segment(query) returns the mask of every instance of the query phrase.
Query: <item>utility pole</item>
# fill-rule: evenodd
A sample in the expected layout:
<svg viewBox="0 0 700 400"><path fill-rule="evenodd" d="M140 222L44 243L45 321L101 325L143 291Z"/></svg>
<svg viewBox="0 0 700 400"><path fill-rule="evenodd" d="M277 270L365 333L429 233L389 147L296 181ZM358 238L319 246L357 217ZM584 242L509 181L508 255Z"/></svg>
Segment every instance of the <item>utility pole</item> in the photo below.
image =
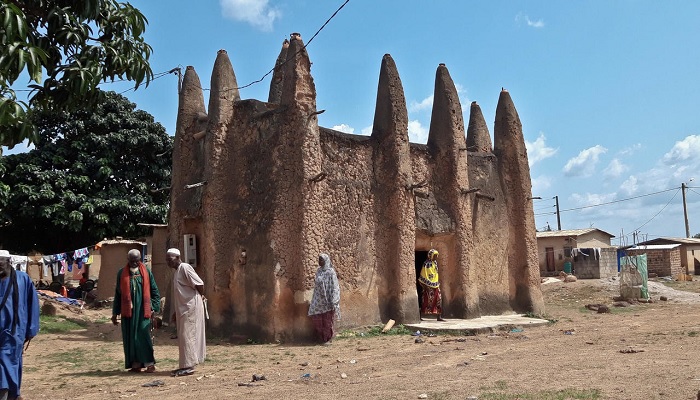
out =
<svg viewBox="0 0 700 400"><path fill-rule="evenodd" d="M686 238L691 238L690 233L688 217L686 198L686 191L687 187L685 183L686 182L682 182L682 187L681 185L682 192L682 196L684 215Z"/></svg>
<svg viewBox="0 0 700 400"><path fill-rule="evenodd" d="M558 196L559 195L555 196L556 208L557 222L558 230L561 231L561 227L560 214L559 205Z"/></svg>

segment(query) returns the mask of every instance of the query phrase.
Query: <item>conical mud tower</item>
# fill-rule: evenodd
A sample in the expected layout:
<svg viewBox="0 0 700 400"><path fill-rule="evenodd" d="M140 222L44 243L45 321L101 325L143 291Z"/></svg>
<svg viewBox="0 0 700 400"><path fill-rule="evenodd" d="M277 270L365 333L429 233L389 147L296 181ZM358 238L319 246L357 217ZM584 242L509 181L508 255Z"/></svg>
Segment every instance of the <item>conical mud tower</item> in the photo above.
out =
<svg viewBox="0 0 700 400"><path fill-rule="evenodd" d="M205 281L210 307L210 331L229 336L245 335L261 340L309 340L312 328L307 314L319 252L329 253L341 284L342 327L376 324L392 319L400 323L416 322L420 317L415 274L430 248L438 249L444 316L465 318L512 312L543 312L538 270L528 162L519 118L508 93L503 91L497 107L493 149L489 132L478 104L472 103L466 132L458 94L445 64L436 69L433 111L427 145L409 143L407 106L398 70L391 56L385 55L381 63L372 136L351 135L318 126L315 85L310 72L311 63L300 35L294 34L282 46L272 77L268 101L241 100L229 55L220 50L212 74L209 107L205 110L201 86L195 71L188 66L181 92L174 153L169 233L170 245L185 248L185 238L196 244L196 268Z"/></svg>

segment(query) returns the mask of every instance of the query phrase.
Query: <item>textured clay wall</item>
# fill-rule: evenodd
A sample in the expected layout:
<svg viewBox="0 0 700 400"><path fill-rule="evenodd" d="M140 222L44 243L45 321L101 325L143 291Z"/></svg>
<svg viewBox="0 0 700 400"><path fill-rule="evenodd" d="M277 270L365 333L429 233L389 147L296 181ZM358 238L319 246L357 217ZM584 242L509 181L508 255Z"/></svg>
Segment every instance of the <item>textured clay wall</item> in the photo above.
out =
<svg viewBox="0 0 700 400"><path fill-rule="evenodd" d="M326 174L325 179L318 184L322 187L322 198L323 214L327 217L322 221L322 230L324 234L324 248L329 251L341 284L341 308L343 315L342 324L352 321L364 321L379 322L379 295L377 285L379 279L375 256L376 248L374 239L375 223L373 216L374 204L371 193L373 177L372 164L372 148L369 137L345 134L327 129L321 128L321 145L323 156L323 170ZM308 289L307 298L312 294L311 288Z"/></svg>
<svg viewBox="0 0 700 400"><path fill-rule="evenodd" d="M385 55L381 64L372 136L366 137L339 133L318 126L315 89L308 56L297 34L282 47L272 79L269 101L240 100L234 72L226 51L219 51L212 75L210 102L207 115L198 76L192 68L187 68L181 93L173 165L169 242L182 248L182 234L196 233L198 244L197 270L204 278L210 309L210 332L267 339L290 340L309 339L312 330L307 314L319 252L329 253L339 276L341 288L342 327L378 323L392 318L401 323L419 320L414 252L439 249L445 316L468 317L512 311L543 312L537 267L534 222L530 201L530 179L521 125L509 95L502 91L497 116L495 149L491 149L491 141L478 105L472 104L467 133L456 89L444 64L438 67L435 78L434 107L427 146L408 143L408 116L401 81L392 57Z"/></svg>

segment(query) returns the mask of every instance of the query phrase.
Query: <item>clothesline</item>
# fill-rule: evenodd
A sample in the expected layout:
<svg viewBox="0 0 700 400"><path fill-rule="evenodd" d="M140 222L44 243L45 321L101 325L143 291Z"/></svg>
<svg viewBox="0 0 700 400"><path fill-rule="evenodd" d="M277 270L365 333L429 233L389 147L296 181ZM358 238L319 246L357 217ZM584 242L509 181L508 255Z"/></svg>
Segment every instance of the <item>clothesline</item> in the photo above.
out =
<svg viewBox="0 0 700 400"><path fill-rule="evenodd" d="M82 266L92 264L92 259L91 250L99 249L99 245L84 247L75 250L48 255L35 255L31 256L23 255L10 255L10 262L12 267L23 272L27 272L28 265L39 265L42 272L42 277L65 275L68 272L72 272L75 265L79 271L84 267Z"/></svg>

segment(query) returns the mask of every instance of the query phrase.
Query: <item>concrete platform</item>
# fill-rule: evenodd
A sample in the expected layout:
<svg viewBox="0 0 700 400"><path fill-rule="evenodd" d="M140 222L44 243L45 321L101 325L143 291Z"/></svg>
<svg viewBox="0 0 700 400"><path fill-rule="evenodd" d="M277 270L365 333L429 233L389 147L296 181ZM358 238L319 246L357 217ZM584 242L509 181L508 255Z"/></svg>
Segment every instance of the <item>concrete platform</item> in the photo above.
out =
<svg viewBox="0 0 700 400"><path fill-rule="evenodd" d="M525 328L545 325L549 323L547 320L527 317L521 314L506 314L508 315L485 316L472 319L447 319L441 322L434 319L425 319L419 323L413 324L404 324L405 327L414 331L444 333L459 335L473 335L508 330L515 328Z"/></svg>

